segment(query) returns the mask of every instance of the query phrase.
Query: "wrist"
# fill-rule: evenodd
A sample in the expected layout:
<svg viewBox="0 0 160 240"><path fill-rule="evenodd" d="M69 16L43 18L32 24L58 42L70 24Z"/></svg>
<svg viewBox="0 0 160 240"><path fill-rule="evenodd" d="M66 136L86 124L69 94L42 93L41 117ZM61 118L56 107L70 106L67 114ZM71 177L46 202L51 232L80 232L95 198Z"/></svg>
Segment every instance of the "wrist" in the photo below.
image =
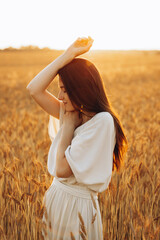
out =
<svg viewBox="0 0 160 240"><path fill-rule="evenodd" d="M63 125L63 129L64 127L65 131L70 132L74 132L75 128L76 128L74 124L70 122L66 123L68 122L66 120Z"/></svg>
<svg viewBox="0 0 160 240"><path fill-rule="evenodd" d="M62 54L64 58L68 61L72 61L74 58L75 57L73 53L68 49L66 50L64 50L66 51Z"/></svg>
<svg viewBox="0 0 160 240"><path fill-rule="evenodd" d="M59 63L59 65L58 70L62 68L67 64L73 60L74 58L72 54L68 52L65 52L58 57Z"/></svg>

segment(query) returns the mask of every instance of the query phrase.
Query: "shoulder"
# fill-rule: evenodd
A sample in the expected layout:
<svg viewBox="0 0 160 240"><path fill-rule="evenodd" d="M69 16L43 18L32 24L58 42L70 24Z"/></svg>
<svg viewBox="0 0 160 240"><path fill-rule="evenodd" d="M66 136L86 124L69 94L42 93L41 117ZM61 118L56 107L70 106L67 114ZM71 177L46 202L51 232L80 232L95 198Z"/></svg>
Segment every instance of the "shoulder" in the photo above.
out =
<svg viewBox="0 0 160 240"><path fill-rule="evenodd" d="M103 138L106 140L107 139L112 140L114 144L116 133L116 128L114 123L114 119L112 115L108 112L100 112L94 120L95 121L94 125L96 126L92 128L95 130L93 130L100 139Z"/></svg>
<svg viewBox="0 0 160 240"><path fill-rule="evenodd" d="M101 139L100 140L104 138L105 139L111 136L115 136L116 129L115 128L114 124L114 120L112 116L109 112L99 112L91 119L76 129L74 134L75 140L76 142L76 139L82 142L83 145L84 141L84 140L91 141L92 138L92 141L97 141L97 139Z"/></svg>
<svg viewBox="0 0 160 240"><path fill-rule="evenodd" d="M113 127L114 123L114 120L112 115L108 112L101 112L97 113L94 117L94 122L101 125L101 124L108 125L112 125Z"/></svg>
<svg viewBox="0 0 160 240"><path fill-rule="evenodd" d="M79 127L78 128L76 131L82 130L81 131L82 135L83 133L87 134L91 133L92 134L96 133L100 134L100 132L106 133L106 130L110 129L113 130L114 128L114 121L112 115L108 112L100 112L93 116L92 119L87 122Z"/></svg>

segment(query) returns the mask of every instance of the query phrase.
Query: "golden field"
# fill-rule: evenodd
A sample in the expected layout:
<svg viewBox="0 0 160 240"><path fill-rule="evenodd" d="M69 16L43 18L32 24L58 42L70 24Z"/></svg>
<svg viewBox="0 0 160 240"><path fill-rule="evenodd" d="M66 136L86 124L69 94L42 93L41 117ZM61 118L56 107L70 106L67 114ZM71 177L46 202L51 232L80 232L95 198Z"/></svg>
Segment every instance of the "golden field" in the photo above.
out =
<svg viewBox="0 0 160 240"><path fill-rule="evenodd" d="M139 240L160 240L160 107L160 52L156 51L91 51L80 56L93 62L100 72L103 79L108 96L122 123L128 142L128 150L124 159L124 164L119 173L114 172L108 189L104 192L99 194L99 200L103 223L104 237L105 240L130 240L134 239ZM48 126L49 116L32 98L26 88L29 82L46 66L58 56L61 54L61 51L47 50L21 50L0 51L0 239L21 240L33 240L42 239L41 234L42 225L41 218L44 210L42 204L42 199L46 190L48 189L53 179L49 174L47 170L47 156L51 142L48 135ZM55 95L58 96L58 78L56 77L50 85L48 90Z"/></svg>

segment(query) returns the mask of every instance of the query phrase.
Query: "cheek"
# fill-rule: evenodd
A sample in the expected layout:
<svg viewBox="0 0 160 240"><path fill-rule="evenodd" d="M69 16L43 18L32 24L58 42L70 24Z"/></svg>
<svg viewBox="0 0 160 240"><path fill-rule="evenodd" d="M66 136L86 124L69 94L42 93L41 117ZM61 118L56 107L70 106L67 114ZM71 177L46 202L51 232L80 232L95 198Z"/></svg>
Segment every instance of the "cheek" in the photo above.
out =
<svg viewBox="0 0 160 240"><path fill-rule="evenodd" d="M72 103L69 98L67 94L66 97L67 105L69 105L73 107Z"/></svg>
<svg viewBox="0 0 160 240"><path fill-rule="evenodd" d="M67 98L67 102L70 106L71 104L71 102L69 98Z"/></svg>
<svg viewBox="0 0 160 240"><path fill-rule="evenodd" d="M67 102L71 102L70 101L69 97L66 93L65 98L67 101Z"/></svg>

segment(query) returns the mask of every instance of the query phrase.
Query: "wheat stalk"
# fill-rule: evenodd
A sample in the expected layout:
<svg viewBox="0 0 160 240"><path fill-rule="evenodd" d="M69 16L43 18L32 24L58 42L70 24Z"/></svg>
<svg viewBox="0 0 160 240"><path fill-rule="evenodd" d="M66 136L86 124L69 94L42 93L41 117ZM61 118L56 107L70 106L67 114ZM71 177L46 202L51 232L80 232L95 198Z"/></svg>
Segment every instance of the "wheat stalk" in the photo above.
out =
<svg viewBox="0 0 160 240"><path fill-rule="evenodd" d="M83 240L87 240L86 235L84 234L85 233L80 230L79 232L81 237Z"/></svg>
<svg viewBox="0 0 160 240"><path fill-rule="evenodd" d="M82 230L82 232L86 237L87 234L85 226L84 221L80 212L78 212L78 216L80 220L80 224L81 222L80 226Z"/></svg>
<svg viewBox="0 0 160 240"><path fill-rule="evenodd" d="M71 239L72 240L76 240L73 233L71 232L70 231Z"/></svg>
<svg viewBox="0 0 160 240"><path fill-rule="evenodd" d="M92 194L93 193L90 193L91 199L93 203L94 208L97 210L97 208L96 203Z"/></svg>
<svg viewBox="0 0 160 240"><path fill-rule="evenodd" d="M98 213L95 213L92 219L92 224L93 224L96 218L97 214Z"/></svg>

